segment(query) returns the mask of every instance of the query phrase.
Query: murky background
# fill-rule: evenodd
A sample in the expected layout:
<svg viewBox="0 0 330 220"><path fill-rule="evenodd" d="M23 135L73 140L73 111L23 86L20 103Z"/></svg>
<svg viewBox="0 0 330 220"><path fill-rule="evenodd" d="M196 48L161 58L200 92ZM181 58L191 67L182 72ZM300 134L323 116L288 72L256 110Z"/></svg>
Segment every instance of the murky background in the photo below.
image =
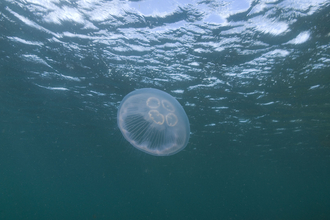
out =
<svg viewBox="0 0 330 220"><path fill-rule="evenodd" d="M330 213L330 32L330 2L325 0L301 1L288 0L232 1L118 1L84 0L71 1L57 0L3 0L0 6L0 219L242 219L247 220L272 219L330 219ZM184 150L170 157L155 157L137 150L125 140L117 126L117 109L126 94L138 88L157 88L174 96L186 110L191 126L190 142Z"/></svg>

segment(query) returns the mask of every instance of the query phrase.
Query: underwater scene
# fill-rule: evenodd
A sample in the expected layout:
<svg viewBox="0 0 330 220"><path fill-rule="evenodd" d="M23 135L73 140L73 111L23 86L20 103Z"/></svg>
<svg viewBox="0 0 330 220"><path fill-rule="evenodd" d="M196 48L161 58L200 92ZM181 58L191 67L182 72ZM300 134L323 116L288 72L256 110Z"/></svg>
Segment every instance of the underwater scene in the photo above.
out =
<svg viewBox="0 0 330 220"><path fill-rule="evenodd" d="M49 220L95 219L144 220L182 219L191 220L207 219L234 220L330 220L330 2L326 0L164 0L1 0L0 7L0 219Z"/></svg>

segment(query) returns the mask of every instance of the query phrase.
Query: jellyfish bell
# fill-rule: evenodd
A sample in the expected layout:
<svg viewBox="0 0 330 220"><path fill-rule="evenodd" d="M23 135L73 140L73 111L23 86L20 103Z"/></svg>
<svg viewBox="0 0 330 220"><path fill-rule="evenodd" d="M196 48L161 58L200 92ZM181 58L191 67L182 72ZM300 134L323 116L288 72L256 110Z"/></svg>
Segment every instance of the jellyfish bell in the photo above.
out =
<svg viewBox="0 0 330 220"><path fill-rule="evenodd" d="M157 156L167 156L175 154L185 148L188 143L190 134L190 127L188 118L183 108L177 100L167 93L157 89L145 88L133 91L124 97L119 107L117 115L117 123L119 128L125 139L131 143L136 148L149 154Z"/></svg>

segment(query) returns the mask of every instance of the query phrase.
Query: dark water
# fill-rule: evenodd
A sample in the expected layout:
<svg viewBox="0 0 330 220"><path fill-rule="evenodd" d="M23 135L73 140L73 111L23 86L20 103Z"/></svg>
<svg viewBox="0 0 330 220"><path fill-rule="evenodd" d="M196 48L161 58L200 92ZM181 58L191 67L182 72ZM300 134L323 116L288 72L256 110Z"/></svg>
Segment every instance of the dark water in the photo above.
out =
<svg viewBox="0 0 330 220"><path fill-rule="evenodd" d="M246 1L96 1L28 0L24 1L4 0L0 5L0 219L206 219L279 220L330 219L330 4L327 0L307 1L282 0ZM138 151L123 138L116 124L117 109L123 97L135 89L146 87L161 89L176 97L187 113L191 127L191 137L188 146L177 154L167 157L156 157Z"/></svg>

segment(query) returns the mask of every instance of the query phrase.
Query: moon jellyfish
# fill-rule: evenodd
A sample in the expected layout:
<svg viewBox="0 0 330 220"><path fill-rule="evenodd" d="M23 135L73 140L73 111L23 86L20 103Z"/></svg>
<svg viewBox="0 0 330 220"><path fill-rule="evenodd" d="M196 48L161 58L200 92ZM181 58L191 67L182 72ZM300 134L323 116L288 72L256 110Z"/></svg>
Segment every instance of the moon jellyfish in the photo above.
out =
<svg viewBox="0 0 330 220"><path fill-rule="evenodd" d="M125 96L120 105L117 115L117 123L125 139L131 143L136 148L151 155L160 156L167 156L175 154L185 148L188 143L190 135L190 127L188 118L183 108L177 100L167 93L157 89L147 88L136 90Z"/></svg>

